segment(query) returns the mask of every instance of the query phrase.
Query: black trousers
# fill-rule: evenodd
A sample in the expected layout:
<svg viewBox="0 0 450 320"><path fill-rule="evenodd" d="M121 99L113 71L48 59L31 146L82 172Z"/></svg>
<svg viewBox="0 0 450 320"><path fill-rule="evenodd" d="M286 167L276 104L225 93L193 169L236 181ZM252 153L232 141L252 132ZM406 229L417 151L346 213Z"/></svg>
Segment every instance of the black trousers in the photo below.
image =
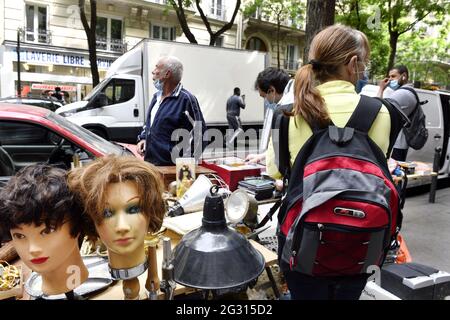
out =
<svg viewBox="0 0 450 320"><path fill-rule="evenodd" d="M400 149L394 148L391 155L391 158L398 161L406 161L407 153L408 153L408 149Z"/></svg>
<svg viewBox="0 0 450 320"><path fill-rule="evenodd" d="M287 263L281 260L281 254L285 240L283 236L278 236L278 243L279 247L278 252L280 266L286 280L291 296L291 300L358 300L367 282L369 275L366 274L354 276L332 277L321 278L307 275L294 271L290 271Z"/></svg>
<svg viewBox="0 0 450 320"><path fill-rule="evenodd" d="M242 128L242 125L240 119L240 117L236 115L232 114L227 114L227 119L229 126L229 128L233 129L235 131L239 128L243 129Z"/></svg>

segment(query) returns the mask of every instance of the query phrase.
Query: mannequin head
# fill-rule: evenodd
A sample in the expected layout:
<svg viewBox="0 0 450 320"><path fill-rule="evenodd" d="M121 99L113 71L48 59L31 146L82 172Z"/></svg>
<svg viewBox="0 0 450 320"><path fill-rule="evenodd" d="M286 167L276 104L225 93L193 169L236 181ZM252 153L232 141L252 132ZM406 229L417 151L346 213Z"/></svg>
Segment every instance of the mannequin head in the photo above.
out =
<svg viewBox="0 0 450 320"><path fill-rule="evenodd" d="M145 261L144 238L148 231L157 232L161 226L164 213L164 204L162 198L162 187L159 175L153 165L133 157L106 156L97 160L85 167L74 169L69 175L69 186L82 200L86 211L91 221L90 236L101 239L107 247L111 268L131 268Z"/></svg>
<svg viewBox="0 0 450 320"><path fill-rule="evenodd" d="M42 275L43 281L43 292L49 294L63 293L74 288L66 288L66 282L68 267L76 265L86 271L79 252L78 239L82 232L83 219L81 207L69 190L66 180L66 171L43 164L39 164L26 167L21 170L11 179L0 193L0 217L1 235L4 240L11 240L18 254L24 263L31 269Z"/></svg>

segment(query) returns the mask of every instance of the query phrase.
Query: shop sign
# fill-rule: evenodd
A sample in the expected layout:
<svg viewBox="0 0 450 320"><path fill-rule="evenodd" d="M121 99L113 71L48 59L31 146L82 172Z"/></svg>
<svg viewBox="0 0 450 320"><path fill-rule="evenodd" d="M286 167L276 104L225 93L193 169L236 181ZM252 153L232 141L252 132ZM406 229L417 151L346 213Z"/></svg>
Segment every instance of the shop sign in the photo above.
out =
<svg viewBox="0 0 450 320"><path fill-rule="evenodd" d="M84 55L80 55L69 53L59 53L37 50L32 50L22 49L21 51L20 58L21 62L33 63L48 64L61 65L77 67L90 67L90 63L88 57ZM115 59L98 58L97 63L98 67L102 69L108 69ZM17 61L17 55L15 50L13 57L14 61Z"/></svg>
<svg viewBox="0 0 450 320"><path fill-rule="evenodd" d="M61 85L57 85L43 84L36 83L32 84L32 89L35 90L40 90L45 91L50 90L54 91L56 87L60 87L62 91L71 92L76 92L77 90L76 86Z"/></svg>

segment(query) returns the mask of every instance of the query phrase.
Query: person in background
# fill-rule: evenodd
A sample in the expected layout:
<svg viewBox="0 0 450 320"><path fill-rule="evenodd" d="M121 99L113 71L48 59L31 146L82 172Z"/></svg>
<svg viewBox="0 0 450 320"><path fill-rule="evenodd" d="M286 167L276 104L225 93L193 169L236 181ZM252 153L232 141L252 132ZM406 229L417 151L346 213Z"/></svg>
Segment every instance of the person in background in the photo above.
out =
<svg viewBox="0 0 450 320"><path fill-rule="evenodd" d="M288 92L293 82L290 78L289 74L286 71L272 67L269 67L259 73L255 82L255 89L259 91L260 96L265 99L265 105L266 107L264 124L262 136L262 142L260 147L259 154L250 154L246 157L246 161L250 163L259 163L265 159L265 149L266 151L270 132L273 114L284 94Z"/></svg>
<svg viewBox="0 0 450 320"><path fill-rule="evenodd" d="M181 62L178 58L171 56L167 56L159 59L152 73L153 77L154 85L157 90L152 99L147 116L146 122L141 133L138 137L137 149L140 154L144 156L144 160L158 166L169 166L174 165L175 159L172 159L172 149L177 145L177 141L171 139L172 133L177 129L185 129L191 132L196 131L193 126L201 126L202 138L206 128L204 118L196 97L182 86L181 81L183 74L183 66ZM202 151L203 147L203 143L202 139L193 140L199 144L197 145L187 142L189 144L190 154L181 155L191 157L194 152L197 156L197 150Z"/></svg>
<svg viewBox="0 0 450 320"><path fill-rule="evenodd" d="M59 87L55 87L55 92L51 95L55 98L60 101L63 101L63 96L61 92L61 88Z"/></svg>
<svg viewBox="0 0 450 320"><path fill-rule="evenodd" d="M412 114L418 104L417 98L415 97L414 93L408 90L398 90L404 87L414 88L412 84L408 83L409 73L407 67L403 65L397 65L389 71L389 76L379 82L379 86L378 97L384 98L383 97L385 89L388 87L394 91L387 97L389 101L395 104L408 116ZM391 158L398 161L405 161L406 159L409 147L404 134L403 129L399 134L397 139L394 145L392 155L391 153Z"/></svg>
<svg viewBox="0 0 450 320"><path fill-rule="evenodd" d="M226 105L227 119L230 129L233 129L233 131L242 130L242 126L240 118L240 108L245 109L245 95L241 95L241 91L239 87L235 87L233 91L233 95L228 98Z"/></svg>

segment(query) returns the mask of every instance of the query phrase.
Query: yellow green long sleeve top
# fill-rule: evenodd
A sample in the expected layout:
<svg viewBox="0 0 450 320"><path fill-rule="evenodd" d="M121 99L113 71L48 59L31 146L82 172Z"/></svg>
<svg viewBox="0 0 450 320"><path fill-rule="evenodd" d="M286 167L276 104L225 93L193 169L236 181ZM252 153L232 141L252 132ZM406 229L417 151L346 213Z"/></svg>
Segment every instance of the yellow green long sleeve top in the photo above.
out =
<svg viewBox="0 0 450 320"><path fill-rule="evenodd" d="M324 99L330 117L334 124L339 127L344 127L358 104L360 97L355 91L354 85L350 82L339 80L334 80L322 84L316 87ZM300 115L292 117L289 122L288 141L291 165L293 164L298 153L303 145L312 135L312 130L306 121ZM391 123L388 109L383 105L369 132L369 136L381 149L384 153L388 152ZM272 177L278 179L282 177L275 163L275 157L272 140L270 140L266 155L266 169L268 174Z"/></svg>

